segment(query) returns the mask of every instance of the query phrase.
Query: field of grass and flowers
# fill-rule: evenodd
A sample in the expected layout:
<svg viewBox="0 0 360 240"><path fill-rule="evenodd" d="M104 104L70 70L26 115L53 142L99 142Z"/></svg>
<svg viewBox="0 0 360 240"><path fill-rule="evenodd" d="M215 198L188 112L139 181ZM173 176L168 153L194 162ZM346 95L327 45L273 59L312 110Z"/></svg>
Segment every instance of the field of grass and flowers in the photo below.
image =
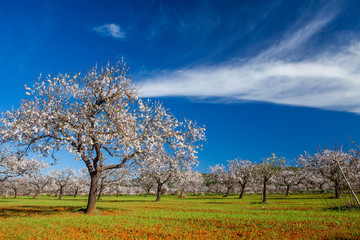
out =
<svg viewBox="0 0 360 240"><path fill-rule="evenodd" d="M97 208L91 216L82 213L87 202L87 197L65 197L61 200L56 199L52 196L44 196L34 199L29 197L7 198L0 198L0 239L257 239L261 238L266 239L360 239L360 210L340 211L327 209L324 200L324 195L294 195L287 197L280 195L269 195L268 204L260 204L261 196L257 195L247 195L242 200L233 195L226 198L219 196L189 196L183 199L176 196L163 196L162 202L155 202L155 196L104 196L101 201L97 201ZM327 201L334 201L330 195L326 195Z"/></svg>

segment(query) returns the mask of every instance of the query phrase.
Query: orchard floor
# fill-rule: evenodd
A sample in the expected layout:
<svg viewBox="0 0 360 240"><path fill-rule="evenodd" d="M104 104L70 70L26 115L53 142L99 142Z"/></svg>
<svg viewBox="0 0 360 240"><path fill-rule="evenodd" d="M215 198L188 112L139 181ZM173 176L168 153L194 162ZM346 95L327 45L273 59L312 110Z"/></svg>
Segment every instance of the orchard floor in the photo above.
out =
<svg viewBox="0 0 360 240"><path fill-rule="evenodd" d="M97 202L97 208L92 215L87 215L82 212L87 202L87 197L64 197L61 201L53 197L43 196L38 199L32 199L28 197L8 198L0 198L0 239L360 239L360 211L339 211L326 209L324 195L294 195L287 197L280 195L269 195L268 204L260 204L261 195L247 195L242 199L232 196L225 198L221 196L189 196L184 199L174 196L163 196L161 202L155 202L155 196L104 196L102 200Z"/></svg>

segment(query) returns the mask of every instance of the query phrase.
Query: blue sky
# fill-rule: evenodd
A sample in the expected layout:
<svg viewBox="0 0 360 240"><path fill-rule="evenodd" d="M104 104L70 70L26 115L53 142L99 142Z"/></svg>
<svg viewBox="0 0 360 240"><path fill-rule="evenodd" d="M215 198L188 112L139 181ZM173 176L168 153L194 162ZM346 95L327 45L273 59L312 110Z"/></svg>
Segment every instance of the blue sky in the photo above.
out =
<svg viewBox="0 0 360 240"><path fill-rule="evenodd" d="M318 146L334 145L335 141L350 145L348 137L360 143L360 14L360 2L354 0L340 1L174 1L10 1L4 0L0 9L0 73L1 89L0 112L19 105L20 99L25 97L24 84L31 85L40 73L48 74L84 72L96 63L101 64L124 57L130 67L133 81L142 85L141 96L159 99L180 119L189 118L207 126L207 141L199 155L200 164L198 170L207 172L208 166L238 157L258 162L272 153L286 157L290 162L304 151L315 152ZM63 158L58 167L82 166L82 162L74 163L71 155L62 154Z"/></svg>

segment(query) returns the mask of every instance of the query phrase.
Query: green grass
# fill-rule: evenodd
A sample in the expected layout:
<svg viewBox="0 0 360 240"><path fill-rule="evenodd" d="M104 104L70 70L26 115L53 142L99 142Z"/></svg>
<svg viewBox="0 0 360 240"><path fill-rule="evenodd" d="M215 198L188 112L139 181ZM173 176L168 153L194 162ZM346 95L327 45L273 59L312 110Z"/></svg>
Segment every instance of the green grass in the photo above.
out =
<svg viewBox="0 0 360 240"><path fill-rule="evenodd" d="M360 239L360 211L338 211L327 209L322 195L294 195L287 197L280 195L270 195L267 204L259 204L261 197L257 195L249 195L240 200L235 195L225 198L221 196L189 196L185 199L174 196L162 196L162 202L155 202L155 196L122 196L118 197L104 196L101 201L97 201L97 208L92 215L85 215L82 210L86 207L87 197L65 197L61 200L44 196L34 199L28 197L10 198L0 198L0 239L7 239L257 239L261 238L266 239ZM336 201L331 198L327 201Z"/></svg>

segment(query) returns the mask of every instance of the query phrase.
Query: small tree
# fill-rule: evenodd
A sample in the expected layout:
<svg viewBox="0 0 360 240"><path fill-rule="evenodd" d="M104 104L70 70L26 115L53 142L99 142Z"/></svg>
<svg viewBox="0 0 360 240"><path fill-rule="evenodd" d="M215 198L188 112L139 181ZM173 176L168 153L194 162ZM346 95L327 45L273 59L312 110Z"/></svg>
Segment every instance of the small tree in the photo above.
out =
<svg viewBox="0 0 360 240"><path fill-rule="evenodd" d="M269 180L275 175L279 174L282 168L285 163L285 159L283 157L279 158L273 153L271 157L267 157L262 163L258 164L257 169L257 171L259 175L259 177L262 177L263 187L262 202L265 203L267 202L267 185Z"/></svg>
<svg viewBox="0 0 360 240"><path fill-rule="evenodd" d="M33 198L35 199L44 192L45 188L53 182L53 180L50 176L38 173L34 174L32 174L27 181L29 185L33 190L34 191L34 195Z"/></svg>
<svg viewBox="0 0 360 240"><path fill-rule="evenodd" d="M344 171L348 173L351 168L352 160L354 159L351 152L344 152L341 147L335 147L335 150L324 149L326 150L320 150L318 153L311 155L307 153L299 157L301 161L305 166L306 168L319 174L323 179L328 180L332 183L334 188L335 198L340 199L340 192L341 186L345 184L345 180L341 172L338 163L343 167Z"/></svg>
<svg viewBox="0 0 360 240"><path fill-rule="evenodd" d="M144 190L146 195L144 196L148 196L150 193L151 189L155 187L156 183L155 179L152 177L148 175L142 175L142 176L138 178L136 182L137 182L140 187Z"/></svg>
<svg viewBox="0 0 360 240"><path fill-rule="evenodd" d="M90 184L89 178L87 173L87 169L83 168L82 168L78 170L78 174L70 179L70 182L69 187L72 189L74 198L76 198L79 193L81 192L85 192L85 189L89 189L88 188Z"/></svg>
<svg viewBox="0 0 360 240"><path fill-rule="evenodd" d="M111 185L115 185L117 186L121 184L125 181L129 179L129 177L130 173L128 169L124 168L122 169L114 169L110 171L105 172L100 175L100 181L98 195L98 200L100 200L102 194L107 187L111 187Z"/></svg>
<svg viewBox="0 0 360 240"><path fill-rule="evenodd" d="M72 177L75 175L75 171L73 169L67 168L66 169L60 170L55 170L50 173L50 175L52 178L55 184L57 185L59 194L59 199L62 199L63 191L64 193L64 188L69 185L70 185Z"/></svg>
<svg viewBox="0 0 360 240"><path fill-rule="evenodd" d="M172 180L175 181L180 177L181 172L180 170L181 166L179 160L174 157L169 155L165 152L158 152L156 156L151 154L147 158L146 162L141 166L140 171L140 178L147 177L154 179L156 186L156 195L157 193L156 201L159 202L162 194L163 186Z"/></svg>
<svg viewBox="0 0 360 240"><path fill-rule="evenodd" d="M244 194L246 185L252 180L254 171L256 165L248 160L236 159L234 160L230 160L228 166L229 170L230 168L233 173L234 171L235 180L239 183L240 187L240 192L239 199L243 199L242 198Z"/></svg>
<svg viewBox="0 0 360 240"><path fill-rule="evenodd" d="M283 185L286 187L286 191L285 196L287 197L289 196L290 188L294 186L296 186L300 184L305 180L306 176L302 168L288 167L285 168L284 167L276 177L277 182L281 185Z"/></svg>
<svg viewBox="0 0 360 240"><path fill-rule="evenodd" d="M11 189L14 193L14 198L17 198L19 191L23 189L27 186L26 178L22 177L16 177L18 178L9 179L6 181L5 182L7 188Z"/></svg>
<svg viewBox="0 0 360 240"><path fill-rule="evenodd" d="M210 167L211 174L212 174L215 181L220 183L223 184L226 188L226 192L224 197L228 197L230 190L235 186L236 182L235 173L232 168L226 168L224 167L226 166L217 164L213 167Z"/></svg>
<svg viewBox="0 0 360 240"><path fill-rule="evenodd" d="M0 182L3 182L9 179L9 178L13 178L25 175L26 174L30 174L34 172L38 171L46 167L48 165L46 164L37 160L38 159L32 158L29 159L19 152L17 153L13 153L9 151L4 149L0 149Z"/></svg>
<svg viewBox="0 0 360 240"><path fill-rule="evenodd" d="M199 172L193 171L186 171L188 172L184 172L179 176L178 180L174 183L174 187L178 189L180 192L180 197L185 197L185 192L195 192L199 190L204 184L204 180L202 176Z"/></svg>

